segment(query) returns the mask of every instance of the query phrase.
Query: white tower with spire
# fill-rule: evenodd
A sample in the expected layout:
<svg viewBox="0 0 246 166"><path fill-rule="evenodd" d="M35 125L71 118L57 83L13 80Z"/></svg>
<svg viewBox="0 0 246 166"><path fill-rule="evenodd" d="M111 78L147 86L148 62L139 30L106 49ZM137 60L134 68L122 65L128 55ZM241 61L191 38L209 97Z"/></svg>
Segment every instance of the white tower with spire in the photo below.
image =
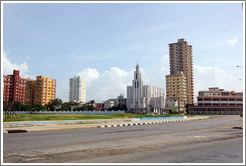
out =
<svg viewBox="0 0 246 166"><path fill-rule="evenodd" d="M164 89L148 85L143 85L142 73L141 73L138 62L137 61L136 69L134 72L134 78L132 81L132 86L127 86L127 104L128 110L130 110L136 113L147 113L151 112L152 107L154 109L158 108L159 109L164 108Z"/></svg>

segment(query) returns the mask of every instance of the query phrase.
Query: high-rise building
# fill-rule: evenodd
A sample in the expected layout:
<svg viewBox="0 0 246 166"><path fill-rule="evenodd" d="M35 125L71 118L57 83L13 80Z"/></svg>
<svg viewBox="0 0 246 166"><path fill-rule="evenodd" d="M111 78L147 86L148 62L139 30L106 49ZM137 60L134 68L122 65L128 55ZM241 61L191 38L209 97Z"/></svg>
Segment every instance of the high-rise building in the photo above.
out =
<svg viewBox="0 0 246 166"><path fill-rule="evenodd" d="M50 79L49 77L37 76L36 78L34 92L34 104L39 104L43 105L47 104L52 100L56 98L56 80L54 79Z"/></svg>
<svg viewBox="0 0 246 166"><path fill-rule="evenodd" d="M85 79L80 77L81 76L76 76L78 77L70 78L69 87L69 101L72 102L76 102L82 104L86 102L86 81Z"/></svg>
<svg viewBox="0 0 246 166"><path fill-rule="evenodd" d="M143 81L141 72L139 68L139 67L138 63L136 66L136 70L134 73L134 78L132 81L132 86L127 86L127 107L129 111L136 113L153 113L151 112L160 113L164 108L164 88L161 88L153 86L147 85L143 85Z"/></svg>
<svg viewBox="0 0 246 166"><path fill-rule="evenodd" d="M29 79L27 79L26 82L26 91L25 100L25 104L32 105L34 104L34 99L35 85L35 80Z"/></svg>
<svg viewBox="0 0 246 166"><path fill-rule="evenodd" d="M192 46L190 45L188 45L187 41L184 40L186 39L178 39L178 42L169 44L169 48L170 68L170 75L173 75L178 74L182 71L186 79L186 86L187 100L187 104L193 104L194 102L194 92L193 73L193 63L192 50Z"/></svg>
<svg viewBox="0 0 246 166"><path fill-rule="evenodd" d="M13 102L17 101L22 102L20 103L25 104L25 89L26 79L20 77L19 73L21 72L18 70L13 70L13 75L9 75L5 76L4 74L3 79L3 85L4 83L3 92L3 101L5 102L9 102L11 99Z"/></svg>

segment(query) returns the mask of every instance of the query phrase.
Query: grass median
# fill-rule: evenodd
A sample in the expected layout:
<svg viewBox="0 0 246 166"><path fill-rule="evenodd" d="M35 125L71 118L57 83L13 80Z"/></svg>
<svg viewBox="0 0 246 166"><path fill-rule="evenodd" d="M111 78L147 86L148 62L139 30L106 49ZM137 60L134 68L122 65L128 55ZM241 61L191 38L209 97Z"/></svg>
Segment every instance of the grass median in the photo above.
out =
<svg viewBox="0 0 246 166"><path fill-rule="evenodd" d="M121 119L132 118L151 117L160 117L160 115L150 115L144 114L146 115L127 113L115 113L117 114L107 115L97 115L79 114L17 114L17 117L13 118L4 118L3 121L4 122L24 121L50 121L69 120L84 120L103 119ZM180 116L182 116L183 115L173 114L175 115L165 115L161 117ZM4 115L2 116L4 117Z"/></svg>

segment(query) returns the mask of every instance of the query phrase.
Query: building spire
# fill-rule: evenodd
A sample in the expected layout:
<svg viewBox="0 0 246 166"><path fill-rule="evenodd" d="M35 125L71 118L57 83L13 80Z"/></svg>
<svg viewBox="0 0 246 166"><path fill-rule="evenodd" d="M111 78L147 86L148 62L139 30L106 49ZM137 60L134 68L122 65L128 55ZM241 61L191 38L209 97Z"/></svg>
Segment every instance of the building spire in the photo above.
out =
<svg viewBox="0 0 246 166"><path fill-rule="evenodd" d="M137 61L136 70L140 70L139 69L138 59Z"/></svg>

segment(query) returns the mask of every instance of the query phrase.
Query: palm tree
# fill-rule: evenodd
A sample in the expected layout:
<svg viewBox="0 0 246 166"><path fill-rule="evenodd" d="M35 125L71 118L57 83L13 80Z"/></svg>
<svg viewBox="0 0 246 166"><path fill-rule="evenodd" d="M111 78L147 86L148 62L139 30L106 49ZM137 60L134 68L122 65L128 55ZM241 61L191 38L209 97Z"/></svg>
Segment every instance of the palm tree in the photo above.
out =
<svg viewBox="0 0 246 166"><path fill-rule="evenodd" d="M94 107L95 101L94 100L90 100L88 103L89 108L90 110L94 110L96 108Z"/></svg>

